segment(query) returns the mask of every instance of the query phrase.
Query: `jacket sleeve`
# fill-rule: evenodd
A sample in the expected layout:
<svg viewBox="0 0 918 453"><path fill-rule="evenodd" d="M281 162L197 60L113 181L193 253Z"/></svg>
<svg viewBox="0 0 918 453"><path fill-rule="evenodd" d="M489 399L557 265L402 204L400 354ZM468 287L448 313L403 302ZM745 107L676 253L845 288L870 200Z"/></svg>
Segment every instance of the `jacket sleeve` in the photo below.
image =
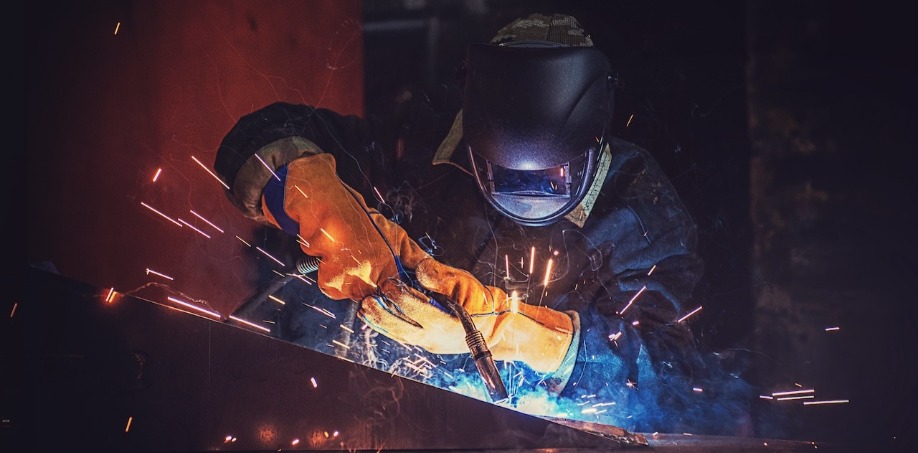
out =
<svg viewBox="0 0 918 453"><path fill-rule="evenodd" d="M704 370L694 337L682 317L695 308L690 298L703 271L703 263L696 253L697 230L696 225L665 175L647 152L631 144L614 142L617 154L603 187L604 201L598 204L583 232L596 243L603 244L607 259L598 271L595 295L576 308L580 316L581 330L578 358L562 396L578 399L590 394L601 400L618 402L619 410L654 407L657 414L673 413L679 404L660 404L659 395L690 396L692 383ZM662 386L669 389L665 392L656 392Z"/></svg>
<svg viewBox="0 0 918 453"><path fill-rule="evenodd" d="M262 148L284 138L300 137L310 141L321 151L332 154L338 163L338 175L349 185L368 197L372 195L373 187L383 183L391 172L385 170L391 164L379 141L380 127L376 121L351 115L343 115L330 110L302 104L275 102L242 117L237 122L224 138L220 146L237 151L233 154L244 160ZM231 159L223 159L218 165L241 166L242 162L235 162ZM220 173L235 173L233 170Z"/></svg>

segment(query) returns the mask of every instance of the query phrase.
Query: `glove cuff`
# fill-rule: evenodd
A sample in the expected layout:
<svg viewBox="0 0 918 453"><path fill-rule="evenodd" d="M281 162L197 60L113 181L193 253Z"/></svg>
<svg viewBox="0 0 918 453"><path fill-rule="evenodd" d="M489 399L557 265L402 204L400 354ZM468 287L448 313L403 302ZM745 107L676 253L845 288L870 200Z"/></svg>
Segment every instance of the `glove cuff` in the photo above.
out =
<svg viewBox="0 0 918 453"><path fill-rule="evenodd" d="M520 304L519 312L502 314L506 317L500 324L500 328L495 330L493 337L488 342L495 360L521 361L537 372L549 374L564 373L570 374L569 370L561 369L565 358L569 356L572 349L576 358L577 344L573 341L577 332L572 316L566 313L543 307Z"/></svg>

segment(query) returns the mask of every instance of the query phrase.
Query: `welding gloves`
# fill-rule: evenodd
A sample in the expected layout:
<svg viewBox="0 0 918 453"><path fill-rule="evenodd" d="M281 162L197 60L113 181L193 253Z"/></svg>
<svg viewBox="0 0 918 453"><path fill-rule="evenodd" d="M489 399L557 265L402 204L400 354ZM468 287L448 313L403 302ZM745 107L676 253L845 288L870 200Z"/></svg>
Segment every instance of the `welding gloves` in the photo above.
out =
<svg viewBox="0 0 918 453"><path fill-rule="evenodd" d="M445 265L429 257L421 261L415 270L418 283L426 289L449 297L464 307L483 336L495 360L524 362L536 372L555 373L576 346L574 339L575 328L572 315L545 307L535 306L511 300L503 289L482 284L468 272ZM401 286L386 286L385 297L396 304L397 313L393 313L393 308L377 300L365 300L360 311L361 318L375 329L390 337L405 343L419 346L431 352L442 354L468 353L468 347L465 342L465 333L457 318L432 304L429 297L409 287ZM417 322L421 327L402 320L405 316Z"/></svg>
<svg viewBox="0 0 918 453"><path fill-rule="evenodd" d="M395 260L397 255L405 269L414 269L416 281L423 289L444 295L465 308L482 334L495 360L522 361L537 372L552 373L558 370L571 348L575 331L571 315L544 307L512 302L503 290L482 284L468 272L439 263L418 246L401 227L368 207L361 195L341 181L336 174L335 161L331 154L322 153L296 159L288 163L284 191L283 214L298 225L298 239L305 254L319 258L317 282L324 294L335 300L349 299L361 302L360 317L375 330L398 341L419 346L433 353L450 354L469 352L463 327L456 315L431 303L429 297L403 279ZM276 214L265 209L265 218L280 228Z"/></svg>
<svg viewBox="0 0 918 453"><path fill-rule="evenodd" d="M360 301L365 297L376 293L382 283L390 279L397 280L399 275L394 256L399 256L405 267L413 268L429 255L407 236L402 228L367 206L362 196L337 177L334 157L330 154L323 153L296 159L288 163L284 199L284 214L299 225L298 239L305 254L319 258L317 281L320 289L329 297L336 300L349 299ZM271 223L279 227L277 216L265 209L265 215Z"/></svg>

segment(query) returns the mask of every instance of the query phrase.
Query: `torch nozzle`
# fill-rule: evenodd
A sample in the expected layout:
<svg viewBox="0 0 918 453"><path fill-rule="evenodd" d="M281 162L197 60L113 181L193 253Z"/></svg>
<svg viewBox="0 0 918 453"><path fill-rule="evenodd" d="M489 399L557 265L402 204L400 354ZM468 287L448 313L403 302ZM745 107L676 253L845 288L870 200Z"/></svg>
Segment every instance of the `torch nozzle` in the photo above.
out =
<svg viewBox="0 0 918 453"><path fill-rule="evenodd" d="M492 402L499 403L509 399L508 394L491 353L482 334L477 328L465 308L444 296L432 292L431 298L440 305L448 308L457 315L466 333L465 339L473 359L485 385Z"/></svg>

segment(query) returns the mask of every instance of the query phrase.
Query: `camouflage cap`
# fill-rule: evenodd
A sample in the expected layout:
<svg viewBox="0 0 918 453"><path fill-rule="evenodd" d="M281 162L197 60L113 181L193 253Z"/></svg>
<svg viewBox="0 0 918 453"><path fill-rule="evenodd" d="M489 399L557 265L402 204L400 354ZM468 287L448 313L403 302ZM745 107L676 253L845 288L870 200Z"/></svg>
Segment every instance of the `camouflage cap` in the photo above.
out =
<svg viewBox="0 0 918 453"><path fill-rule="evenodd" d="M574 17L561 14L554 14L550 16L535 13L523 18L517 19L500 29L490 42L492 44L504 44L522 41L548 41L574 47L593 47L593 42L589 36Z"/></svg>

